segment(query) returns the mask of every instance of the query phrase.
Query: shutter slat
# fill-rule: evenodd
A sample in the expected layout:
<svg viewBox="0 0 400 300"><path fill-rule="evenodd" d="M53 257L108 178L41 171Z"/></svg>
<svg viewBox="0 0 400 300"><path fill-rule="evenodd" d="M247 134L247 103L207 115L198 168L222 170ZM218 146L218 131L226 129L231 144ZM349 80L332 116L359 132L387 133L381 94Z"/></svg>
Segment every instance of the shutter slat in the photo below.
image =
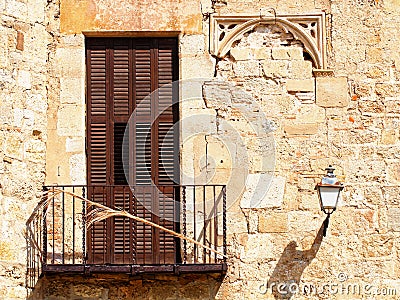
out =
<svg viewBox="0 0 400 300"><path fill-rule="evenodd" d="M89 94L91 107L90 114L95 115L106 116L106 45L102 43L103 44L91 45L88 60L88 65L90 66L88 70L89 85L90 87Z"/></svg>
<svg viewBox="0 0 400 300"><path fill-rule="evenodd" d="M105 185L107 182L106 172L107 168L106 143L106 124L91 124L89 134L89 151L91 156L89 165L90 173L90 183L93 185Z"/></svg>
<svg viewBox="0 0 400 300"><path fill-rule="evenodd" d="M151 113L150 109L151 107L151 100L149 96L151 92L151 48L149 43L142 41L137 43L135 51L135 85L136 89L135 93L136 97L136 105L135 114L137 115L150 117Z"/></svg>
<svg viewBox="0 0 400 300"><path fill-rule="evenodd" d="M113 93L114 115L117 116L124 116L129 117L130 112L129 105L129 76L130 68L129 53L130 49L129 44L129 40L125 40L125 42L120 41L119 43L114 45L113 54Z"/></svg>

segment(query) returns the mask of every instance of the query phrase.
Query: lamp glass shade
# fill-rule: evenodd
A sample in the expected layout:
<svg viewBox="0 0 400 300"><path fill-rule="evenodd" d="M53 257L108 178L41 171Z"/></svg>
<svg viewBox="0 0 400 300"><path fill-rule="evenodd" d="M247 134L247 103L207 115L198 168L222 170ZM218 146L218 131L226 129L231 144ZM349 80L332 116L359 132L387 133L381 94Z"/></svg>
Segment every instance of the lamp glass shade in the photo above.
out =
<svg viewBox="0 0 400 300"><path fill-rule="evenodd" d="M326 209L332 210L336 209L340 193L340 192L343 188L342 186L338 185L339 186L331 185L319 185L318 188L319 197L321 202L321 208Z"/></svg>

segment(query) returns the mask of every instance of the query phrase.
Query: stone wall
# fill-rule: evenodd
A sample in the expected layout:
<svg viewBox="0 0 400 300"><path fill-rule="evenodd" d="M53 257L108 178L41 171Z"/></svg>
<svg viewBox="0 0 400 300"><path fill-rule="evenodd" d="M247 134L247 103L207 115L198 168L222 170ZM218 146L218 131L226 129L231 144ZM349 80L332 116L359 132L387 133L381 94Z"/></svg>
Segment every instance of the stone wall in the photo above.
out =
<svg viewBox="0 0 400 300"><path fill-rule="evenodd" d="M180 78L183 82L181 109L182 125L181 164L184 183L219 183L228 185L228 273L220 287L215 278L208 276L169 278L46 278L40 281L31 298L93 299L166 298L270 299L307 298L352 299L366 297L375 292L397 294L384 297L395 299L400 292L399 269L400 204L399 133L400 111L400 72L399 39L396 26L400 18L400 4L396 0L280 1L273 0L247 1L141 1L139 5L126 1L115 6L115 1L88 1L62 0L58 2L0 0L2 38L0 64L1 103L0 168L1 233L0 246L0 298L26 298L24 286L25 242L23 232L25 222L38 200L41 184L85 184L85 66L84 35L151 35L150 30L157 31L157 35L179 33ZM260 24L247 32L233 44L226 56L217 58L209 53L209 14L215 10L215 15L284 15L326 11L326 54L328 71L315 72L315 63L304 51L304 43L277 24ZM320 180L329 164L335 165L337 177L346 185L339 208L332 216L326 238L322 236L322 225L325 217L320 210L314 186ZM312 293L294 295L296 284ZM279 283L286 283L282 292L276 291ZM132 18L132 11L139 11L137 18Z"/></svg>
<svg viewBox="0 0 400 300"><path fill-rule="evenodd" d="M51 20L55 18L52 1L0 1L0 13L1 17L0 26L0 109L1 113L0 138L0 249L0 299L24 299L26 295L25 283L26 257L25 223L39 200L43 183L45 179L46 143L48 136L47 129L48 85L49 79L52 75L48 65L49 52L53 39L51 32Z"/></svg>
<svg viewBox="0 0 400 300"><path fill-rule="evenodd" d="M102 299L100 300L113 299L127 300L134 299L194 299L213 299L218 291L220 284L220 278L209 275L202 274L198 275L152 275L132 277L127 275L112 276L102 275L94 275L90 277L74 276L49 276L40 282L40 287L27 299Z"/></svg>

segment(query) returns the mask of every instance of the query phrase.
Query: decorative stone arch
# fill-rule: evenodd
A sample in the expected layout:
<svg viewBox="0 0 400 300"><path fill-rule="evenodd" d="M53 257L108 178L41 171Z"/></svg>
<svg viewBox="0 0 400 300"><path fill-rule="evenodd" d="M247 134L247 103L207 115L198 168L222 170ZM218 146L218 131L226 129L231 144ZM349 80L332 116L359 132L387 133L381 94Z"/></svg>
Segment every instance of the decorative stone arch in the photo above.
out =
<svg viewBox="0 0 400 300"><path fill-rule="evenodd" d="M302 15L295 15L241 16L216 16L212 15L210 19L210 53L220 58L224 57L232 47L233 43L243 38L244 34L252 30L259 25L278 25L284 29L287 33L291 33L295 38L303 43L305 50L310 56L314 64L316 69L326 69L325 15L322 11L321 13Z"/></svg>

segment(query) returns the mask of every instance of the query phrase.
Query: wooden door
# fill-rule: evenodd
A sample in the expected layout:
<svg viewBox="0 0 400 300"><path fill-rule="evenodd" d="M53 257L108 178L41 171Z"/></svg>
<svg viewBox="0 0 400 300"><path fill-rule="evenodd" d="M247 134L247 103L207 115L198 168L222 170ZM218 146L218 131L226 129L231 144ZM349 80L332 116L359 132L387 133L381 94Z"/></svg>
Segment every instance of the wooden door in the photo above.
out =
<svg viewBox="0 0 400 300"><path fill-rule="evenodd" d="M173 185L179 176L177 165L177 128L173 125L178 121L177 92L172 86L159 90L160 87L177 80L177 39L171 38L88 38L86 42L87 60L87 142L88 184L93 187L88 189L88 196L95 201L113 207L117 207L173 230L177 229L172 219L176 208ZM174 263L177 248L173 238L148 225L120 217L114 217L94 224L88 234L89 263L139 263ZM123 144L123 138L126 130L129 141ZM123 160L128 171L130 176L125 176Z"/></svg>

